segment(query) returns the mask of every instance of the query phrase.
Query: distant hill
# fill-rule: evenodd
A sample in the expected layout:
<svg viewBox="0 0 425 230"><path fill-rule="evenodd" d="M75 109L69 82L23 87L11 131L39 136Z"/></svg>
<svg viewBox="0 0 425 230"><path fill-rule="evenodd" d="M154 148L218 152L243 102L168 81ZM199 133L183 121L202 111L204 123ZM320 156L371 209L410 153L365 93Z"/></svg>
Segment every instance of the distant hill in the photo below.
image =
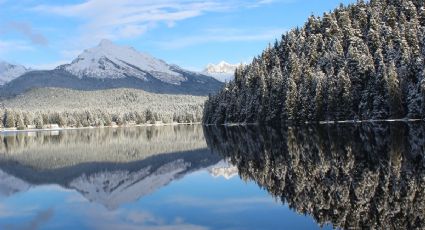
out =
<svg viewBox="0 0 425 230"><path fill-rule="evenodd" d="M40 127L46 124L58 124L62 127L96 126L111 125L112 121L120 125L129 123L140 124L150 123L160 121L166 123L177 122L181 123L194 122L200 122L202 118L203 105L207 97L200 96L184 95L158 94L151 93L136 89L115 89L83 91L59 88L40 88L34 89L12 98L0 100L0 129L2 126L11 128L16 127L26 127L31 124Z"/></svg>
<svg viewBox="0 0 425 230"><path fill-rule="evenodd" d="M282 36L282 39L269 47L249 65L235 70L235 80L226 85L218 95L211 97L205 105L204 123L249 122L270 123L291 121L300 122L307 121L404 118L425 118L425 9L423 0L372 0L367 2L361 1L349 6L342 6L320 17L311 16L303 27L294 29Z"/></svg>
<svg viewBox="0 0 425 230"><path fill-rule="evenodd" d="M129 88L142 89L149 92L160 93L203 95L216 92L222 87L222 83L211 77L201 74L188 71L177 66L168 64L147 54L141 53L131 47L119 46L107 40L102 40L98 46L86 50L69 64L60 66L53 70L33 71L28 72L4 85L0 91L0 96L7 97L14 96L35 88L54 87L82 90L93 90L119 88Z"/></svg>
<svg viewBox="0 0 425 230"><path fill-rule="evenodd" d="M142 111L149 108L158 112L164 113L172 111L177 112L181 110L188 110L190 106L196 107L197 106L201 107L206 97L186 95L178 95L156 94L134 89L114 89L95 91L83 91L55 88L41 88L29 91L14 98L0 101L4 107L22 111L30 111L34 112L52 110L53 107L55 112L94 110L106 110L110 112L119 112Z"/></svg>

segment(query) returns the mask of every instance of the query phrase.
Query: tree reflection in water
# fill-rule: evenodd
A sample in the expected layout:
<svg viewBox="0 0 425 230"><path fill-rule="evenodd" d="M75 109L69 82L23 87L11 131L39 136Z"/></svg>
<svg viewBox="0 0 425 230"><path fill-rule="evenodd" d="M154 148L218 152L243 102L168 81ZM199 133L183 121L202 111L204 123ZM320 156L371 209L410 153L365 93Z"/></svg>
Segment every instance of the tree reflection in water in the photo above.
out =
<svg viewBox="0 0 425 230"><path fill-rule="evenodd" d="M276 128L255 126L247 127L205 127L204 131L208 146L215 152L226 158L238 168L240 177L245 180L253 180L272 195L299 213L311 215L321 225L331 222L336 228L355 229L425 229L425 190L424 143L425 125L421 123L370 123L353 125L344 124L324 126L313 126Z"/></svg>

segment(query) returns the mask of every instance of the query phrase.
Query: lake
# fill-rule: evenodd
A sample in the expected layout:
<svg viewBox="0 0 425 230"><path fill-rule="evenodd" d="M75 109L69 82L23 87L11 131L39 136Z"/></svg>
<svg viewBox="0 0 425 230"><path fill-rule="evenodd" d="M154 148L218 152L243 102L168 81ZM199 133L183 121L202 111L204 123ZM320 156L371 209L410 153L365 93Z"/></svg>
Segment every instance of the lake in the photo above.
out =
<svg viewBox="0 0 425 230"><path fill-rule="evenodd" d="M425 216L425 124L420 122L412 123L394 122L390 123L336 124L278 128L257 126L242 126L224 127L193 125L109 128L36 132L6 133L0 135L0 229L205 229L331 229L335 228L352 229L366 228L385 229L423 229Z"/></svg>

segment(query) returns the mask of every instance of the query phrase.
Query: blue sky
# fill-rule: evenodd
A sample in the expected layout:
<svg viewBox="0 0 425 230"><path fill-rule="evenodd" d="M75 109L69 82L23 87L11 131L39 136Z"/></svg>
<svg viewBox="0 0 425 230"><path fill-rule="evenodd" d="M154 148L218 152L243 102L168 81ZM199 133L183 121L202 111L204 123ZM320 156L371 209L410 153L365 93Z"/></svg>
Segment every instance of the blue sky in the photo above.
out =
<svg viewBox="0 0 425 230"><path fill-rule="evenodd" d="M14 63L24 64L33 68L50 68L69 62L85 49L97 45L101 39L105 38L119 44L132 46L140 51L149 53L170 63L194 70L201 70L207 63L217 63L223 60L231 63L248 62L282 34L293 27L302 26L310 14L320 15L342 4L354 3L355 0L189 0L67 0L60 1L49 0L0 0L0 59Z"/></svg>

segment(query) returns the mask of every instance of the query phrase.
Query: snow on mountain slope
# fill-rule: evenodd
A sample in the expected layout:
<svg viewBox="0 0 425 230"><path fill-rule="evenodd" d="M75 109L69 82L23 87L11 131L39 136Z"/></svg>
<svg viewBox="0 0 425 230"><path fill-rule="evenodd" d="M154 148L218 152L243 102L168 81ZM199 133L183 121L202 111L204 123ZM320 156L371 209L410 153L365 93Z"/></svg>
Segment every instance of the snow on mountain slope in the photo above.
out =
<svg viewBox="0 0 425 230"><path fill-rule="evenodd" d="M183 172L189 168L191 164L181 159L176 160L176 161L168 163L153 171L150 166L146 167L134 172L123 170L119 171L101 172L88 176L84 175L74 180L70 183L70 187L75 189L82 193L85 197L91 201L102 204L109 209L113 210L126 203L130 203L137 200L142 197L152 193L158 189L166 185L178 177L179 173Z"/></svg>
<svg viewBox="0 0 425 230"><path fill-rule="evenodd" d="M239 65L235 64L230 64L224 61L221 61L221 62L215 65L216 64L208 64L204 71L204 72L209 73L229 73L233 74L236 69Z"/></svg>
<svg viewBox="0 0 425 230"><path fill-rule="evenodd" d="M31 186L30 184L14 176L8 174L1 170L0 171L0 197L6 197L15 194L15 193L28 190Z"/></svg>
<svg viewBox="0 0 425 230"><path fill-rule="evenodd" d="M208 64L205 69L204 68L203 74L208 75L222 82L227 82L233 79L234 77L234 73L236 69L239 65L235 64L230 64L224 61L222 61L216 65L214 64Z"/></svg>
<svg viewBox="0 0 425 230"><path fill-rule="evenodd" d="M84 77L91 77L103 79L108 78L114 79L125 78L129 76L139 78L147 81L149 80L147 74L164 82L178 85L187 79L179 73L174 71L172 67L163 61L150 56L149 54L141 53L131 47L119 46L108 40L102 40L98 46L86 50L69 64L57 67L63 69L81 78Z"/></svg>
<svg viewBox="0 0 425 230"><path fill-rule="evenodd" d="M238 175L238 168L235 166L223 160L224 161L221 161L209 169L210 174L214 177L222 177L228 180Z"/></svg>
<svg viewBox="0 0 425 230"><path fill-rule="evenodd" d="M19 65L15 65L2 61L0 61L0 85L3 85L7 83L20 76L29 71L28 69L23 66Z"/></svg>

